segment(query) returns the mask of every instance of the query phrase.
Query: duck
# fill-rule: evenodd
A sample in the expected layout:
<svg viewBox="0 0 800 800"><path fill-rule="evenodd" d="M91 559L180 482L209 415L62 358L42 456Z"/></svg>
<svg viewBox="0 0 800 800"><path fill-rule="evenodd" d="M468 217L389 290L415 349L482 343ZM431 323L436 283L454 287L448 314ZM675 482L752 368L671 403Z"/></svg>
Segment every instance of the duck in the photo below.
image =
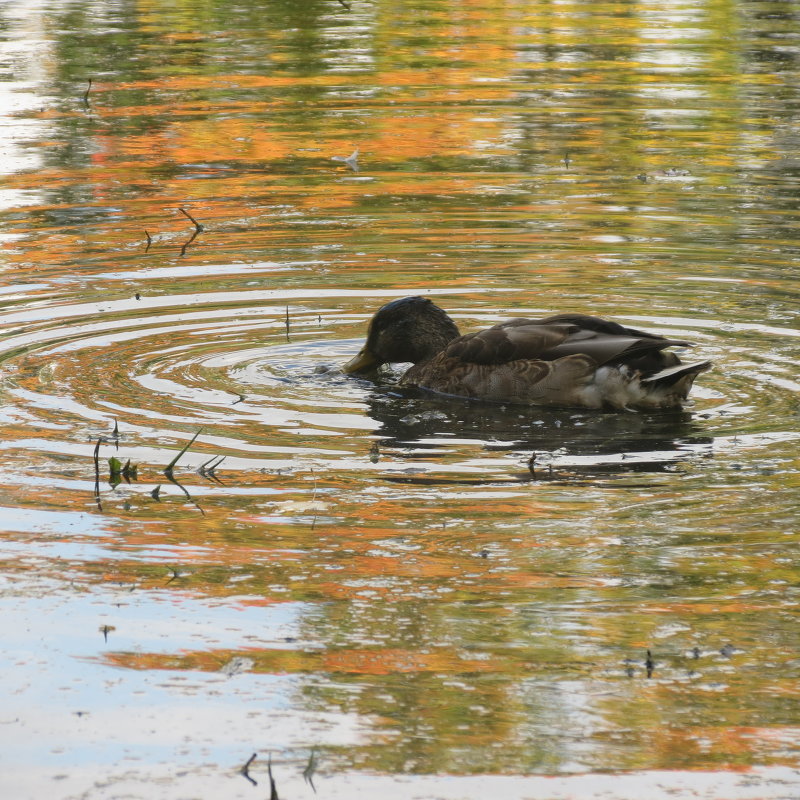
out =
<svg viewBox="0 0 800 800"><path fill-rule="evenodd" d="M531 406L573 407L614 411L682 409L697 375L711 368L711 361L684 362L669 348L693 346L689 342L627 327L613 321L581 313L560 313L540 319L514 318L463 336L450 316L426 296L409 296L385 304L371 317L364 346L342 369L347 374L366 374L385 364L412 363L400 380L400 385L478 401Z"/></svg>

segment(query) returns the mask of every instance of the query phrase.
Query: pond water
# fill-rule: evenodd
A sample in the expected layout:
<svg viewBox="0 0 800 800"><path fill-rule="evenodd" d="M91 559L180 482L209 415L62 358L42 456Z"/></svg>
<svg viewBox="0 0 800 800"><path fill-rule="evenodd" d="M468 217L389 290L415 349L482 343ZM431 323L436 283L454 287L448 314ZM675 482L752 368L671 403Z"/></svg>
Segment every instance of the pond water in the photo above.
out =
<svg viewBox="0 0 800 800"><path fill-rule="evenodd" d="M800 16L795 2L462 0L209 0L9 0L0 7L0 148L4 164L0 306L0 545L2 552L1 783L8 798L252 798L269 792L268 759L280 798L484 798L790 798L800 794L798 491L800 295ZM514 316L585 311L694 342L696 357L714 360L683 414L611 414L489 406L397 391L397 371L371 382L336 369L359 349L370 314L388 299L421 293L433 297L468 331Z"/></svg>

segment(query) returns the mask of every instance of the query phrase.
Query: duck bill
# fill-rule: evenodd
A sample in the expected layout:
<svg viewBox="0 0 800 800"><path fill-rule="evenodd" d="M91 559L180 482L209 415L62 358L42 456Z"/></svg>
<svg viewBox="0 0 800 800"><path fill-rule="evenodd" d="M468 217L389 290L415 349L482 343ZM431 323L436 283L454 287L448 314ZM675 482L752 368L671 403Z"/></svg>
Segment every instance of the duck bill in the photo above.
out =
<svg viewBox="0 0 800 800"><path fill-rule="evenodd" d="M357 355L342 367L344 373L353 373L376 367L379 363L373 354L369 351L365 345Z"/></svg>

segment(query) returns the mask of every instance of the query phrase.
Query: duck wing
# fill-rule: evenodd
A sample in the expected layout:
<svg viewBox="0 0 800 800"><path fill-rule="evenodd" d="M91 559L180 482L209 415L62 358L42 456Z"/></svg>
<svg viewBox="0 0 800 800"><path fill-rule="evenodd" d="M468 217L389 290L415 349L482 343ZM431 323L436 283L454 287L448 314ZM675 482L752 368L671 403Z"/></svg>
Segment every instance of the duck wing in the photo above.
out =
<svg viewBox="0 0 800 800"><path fill-rule="evenodd" d="M655 354L671 346L689 346L688 342L671 339L626 328L618 324L597 318L574 314L564 314L542 320L514 319L454 340L445 349L446 356L467 363L485 365L498 365L520 360L531 361L553 361L571 355L588 355L598 366L612 362L641 361L649 354ZM668 365L658 358L652 367L661 368Z"/></svg>
<svg viewBox="0 0 800 800"><path fill-rule="evenodd" d="M518 360L540 360L543 353L563 343L574 330L575 326L568 324L539 325L536 321L527 319L513 319L486 329L454 339L444 350L446 356L465 363L489 365L502 364Z"/></svg>
<svg viewBox="0 0 800 800"><path fill-rule="evenodd" d="M553 315L536 322L541 324L566 323L575 325L583 330L612 335L625 335L640 338L660 340L666 338L660 335L642 331L637 329L625 327L618 323L594 316L570 312Z"/></svg>

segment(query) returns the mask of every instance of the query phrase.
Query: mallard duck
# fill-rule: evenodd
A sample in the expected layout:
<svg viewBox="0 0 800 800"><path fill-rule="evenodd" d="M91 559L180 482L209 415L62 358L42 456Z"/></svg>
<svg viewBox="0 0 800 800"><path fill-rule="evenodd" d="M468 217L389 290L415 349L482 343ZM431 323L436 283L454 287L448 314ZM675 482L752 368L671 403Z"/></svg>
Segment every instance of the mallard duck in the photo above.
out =
<svg viewBox="0 0 800 800"><path fill-rule="evenodd" d="M342 368L348 373L362 372L387 363L413 363L401 379L401 385L419 387L439 393L502 403L620 410L681 408L697 375L711 367L708 361L685 364L667 348L692 346L688 342L628 328L612 321L576 313L563 313L541 319L515 318L463 337L452 319L428 298L415 296L394 300L380 308L369 323L366 342L359 353Z"/></svg>

